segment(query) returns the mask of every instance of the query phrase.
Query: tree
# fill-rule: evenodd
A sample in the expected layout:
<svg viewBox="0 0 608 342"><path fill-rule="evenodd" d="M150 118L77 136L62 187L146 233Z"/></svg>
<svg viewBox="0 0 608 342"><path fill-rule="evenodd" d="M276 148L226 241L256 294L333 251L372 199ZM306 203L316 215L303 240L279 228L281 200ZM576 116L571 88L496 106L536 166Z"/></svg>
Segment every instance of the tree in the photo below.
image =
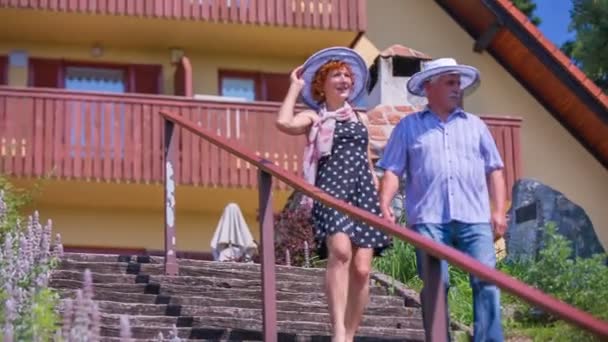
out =
<svg viewBox="0 0 608 342"><path fill-rule="evenodd" d="M571 22L568 30L577 32L575 40L565 42L561 48L564 53L573 59L576 64L599 86L606 92L608 92L608 0L573 0L573 7L571 11Z"/></svg>
<svg viewBox="0 0 608 342"><path fill-rule="evenodd" d="M512 0L512 3L523 13L529 18L534 25L538 26L541 22L541 21L540 17L536 16L534 13L537 7L534 1L535 0Z"/></svg>

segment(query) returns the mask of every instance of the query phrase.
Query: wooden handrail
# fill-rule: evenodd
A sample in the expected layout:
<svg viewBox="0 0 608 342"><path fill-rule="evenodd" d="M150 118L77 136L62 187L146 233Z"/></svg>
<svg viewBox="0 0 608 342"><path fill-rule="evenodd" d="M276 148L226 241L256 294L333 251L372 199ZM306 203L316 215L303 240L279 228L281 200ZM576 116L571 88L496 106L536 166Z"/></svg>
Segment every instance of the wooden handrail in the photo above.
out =
<svg viewBox="0 0 608 342"><path fill-rule="evenodd" d="M395 236L423 250L427 253L437 258L442 259L473 275L493 284L506 291L547 312L603 338L608 337L608 322L599 319L590 314L572 306L495 269L488 267L471 257L453 248L439 243L388 221L359 208L354 207L333 197L319 189L307 183L300 178L287 173L268 160L257 156L243 148L196 125L196 123L172 113L160 112L161 116L168 121L178 125L194 134L248 162L300 192L328 206L346 213L350 216L377 228L388 234Z"/></svg>

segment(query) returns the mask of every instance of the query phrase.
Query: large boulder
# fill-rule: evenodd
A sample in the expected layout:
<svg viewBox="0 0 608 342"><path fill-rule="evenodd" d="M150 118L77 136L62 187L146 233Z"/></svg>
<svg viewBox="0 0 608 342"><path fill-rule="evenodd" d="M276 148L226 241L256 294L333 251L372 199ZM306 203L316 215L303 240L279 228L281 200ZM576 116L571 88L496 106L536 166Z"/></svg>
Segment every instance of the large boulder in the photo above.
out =
<svg viewBox="0 0 608 342"><path fill-rule="evenodd" d="M591 221L583 208L571 201L562 193L540 182L530 179L519 179L513 187L512 205L509 214L509 226L505 236L507 251L507 260L523 257L536 257L543 246L543 233L547 223L552 222L556 224L557 232L570 240L573 253L572 257L581 257L586 258L598 253L604 253L604 249L597 237Z"/></svg>

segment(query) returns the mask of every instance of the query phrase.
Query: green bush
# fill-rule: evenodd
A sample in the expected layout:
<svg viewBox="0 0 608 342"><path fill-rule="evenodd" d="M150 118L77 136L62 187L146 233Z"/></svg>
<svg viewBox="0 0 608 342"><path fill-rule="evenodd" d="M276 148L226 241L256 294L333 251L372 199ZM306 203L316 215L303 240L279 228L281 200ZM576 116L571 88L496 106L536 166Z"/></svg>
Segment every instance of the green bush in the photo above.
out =
<svg viewBox="0 0 608 342"><path fill-rule="evenodd" d="M523 260L508 263L503 261L497 262L497 269L523 281L557 298L603 319L608 319L608 269L606 265L607 255L599 255L586 259L571 259L572 252L569 241L557 232L554 224L548 224L545 231L545 246L540 252L537 260ZM550 316L541 314L517 298L503 292L502 299L503 307L507 306L515 308L516 314L505 318L504 325L508 335L513 331L517 334L533 337L535 341L594 341L593 337L582 331ZM423 285L421 279L417 276L415 250L413 246L397 239L392 248L386 251L384 257L374 259L374 268L390 276L419 292ZM468 274L450 265L449 270L451 288L448 297L451 318L461 323L471 325L473 319L472 291L470 287Z"/></svg>
<svg viewBox="0 0 608 342"><path fill-rule="evenodd" d="M19 226L17 222L22 221L22 211L31 203L34 192L38 190L38 186L36 186L32 189L24 189L16 187L5 178L0 176L0 191L3 191L4 195L4 199L3 218L0 222L0 241L2 241L4 234L9 231L14 231L15 228Z"/></svg>
<svg viewBox="0 0 608 342"><path fill-rule="evenodd" d="M608 268L606 264L607 254L599 254L587 259L579 258L571 258L572 252L571 243L564 237L558 233L554 224L548 224L545 231L545 247L540 252L537 260L520 262L527 268L515 277L561 300L604 320L608 319ZM516 323L523 327L529 326L550 325L552 334L546 331L541 335L536 336L536 340L545 341L596 341L593 337L581 330L532 308L525 303L515 300L521 315Z"/></svg>

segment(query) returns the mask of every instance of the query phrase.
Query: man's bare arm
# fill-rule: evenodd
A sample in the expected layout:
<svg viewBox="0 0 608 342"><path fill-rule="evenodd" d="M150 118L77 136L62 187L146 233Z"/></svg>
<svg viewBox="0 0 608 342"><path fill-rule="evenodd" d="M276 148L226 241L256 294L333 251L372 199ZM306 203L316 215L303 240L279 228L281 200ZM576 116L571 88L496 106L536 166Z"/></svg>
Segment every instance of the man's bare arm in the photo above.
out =
<svg viewBox="0 0 608 342"><path fill-rule="evenodd" d="M395 218L390 205L392 200L399 188L399 177L392 172L387 170L382 177L382 181L380 197L380 207L384 217L388 219L392 222L394 222Z"/></svg>
<svg viewBox="0 0 608 342"><path fill-rule="evenodd" d="M487 175L487 179L492 209L491 221L494 231L496 240L503 236L506 231L507 226L506 223L506 186L504 172L502 169L498 169L491 172Z"/></svg>

